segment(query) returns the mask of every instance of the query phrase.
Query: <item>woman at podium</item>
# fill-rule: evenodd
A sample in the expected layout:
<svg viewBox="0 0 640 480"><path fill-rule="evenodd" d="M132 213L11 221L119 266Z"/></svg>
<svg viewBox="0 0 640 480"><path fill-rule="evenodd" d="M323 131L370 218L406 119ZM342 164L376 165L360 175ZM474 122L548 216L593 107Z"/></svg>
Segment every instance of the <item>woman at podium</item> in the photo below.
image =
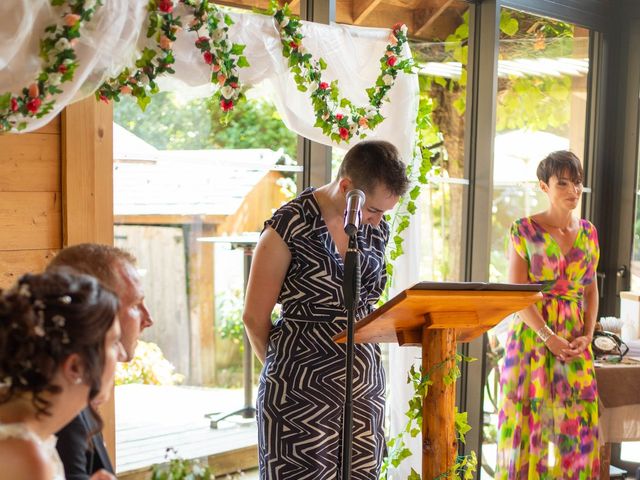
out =
<svg viewBox="0 0 640 480"><path fill-rule="evenodd" d="M361 212L361 226L357 233L361 264L361 289L356 318L362 318L372 311L386 284L384 252L389 236L389 227L383 218L384 213L392 209L409 186L404 166L394 145L383 141L363 141L348 150L335 181L318 188L307 188L296 198L283 206L268 220L256 248L249 279L243 319L254 351L264 364L260 378L257 402L260 479L333 480L340 477L341 431L345 393L345 346L334 343L332 337L347 327L342 289L344 260L348 242L344 227L346 194L353 189L362 190L366 196ZM353 432L352 479L357 480L377 480L385 446L383 431L385 381L379 347L371 343L355 347L353 382ZM282 314L273 326L269 317L277 301L282 304Z"/></svg>
<svg viewBox="0 0 640 480"><path fill-rule="evenodd" d="M597 392L591 344L598 308L596 270L599 258L599 249L596 229L588 220L576 218L573 213L579 203L583 188L583 171L579 159L568 150L550 153L539 165L537 171L540 187L549 199L549 208L543 212L515 221L511 228L511 247L509 265L509 281L515 283L543 283L543 300L520 312L513 321L509 331L501 373L501 407L499 417L498 461L496 479L599 479L599 453Z"/></svg>

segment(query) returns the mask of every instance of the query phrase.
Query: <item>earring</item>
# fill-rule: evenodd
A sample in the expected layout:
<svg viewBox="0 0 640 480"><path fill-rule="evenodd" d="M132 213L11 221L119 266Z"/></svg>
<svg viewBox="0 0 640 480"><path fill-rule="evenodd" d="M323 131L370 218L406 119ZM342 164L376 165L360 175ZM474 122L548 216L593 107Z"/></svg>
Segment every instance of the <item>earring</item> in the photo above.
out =
<svg viewBox="0 0 640 480"><path fill-rule="evenodd" d="M81 377L76 377L74 380L74 384L78 385L83 382Z"/></svg>

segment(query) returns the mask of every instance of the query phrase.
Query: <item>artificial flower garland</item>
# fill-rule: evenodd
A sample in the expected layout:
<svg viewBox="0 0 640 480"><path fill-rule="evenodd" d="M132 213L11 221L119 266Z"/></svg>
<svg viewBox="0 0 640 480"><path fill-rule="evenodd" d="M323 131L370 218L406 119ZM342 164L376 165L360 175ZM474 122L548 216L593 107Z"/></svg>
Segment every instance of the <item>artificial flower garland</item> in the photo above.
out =
<svg viewBox="0 0 640 480"><path fill-rule="evenodd" d="M33 83L23 88L20 94L14 95L8 92L0 96L0 133L15 130L24 130L27 126L26 119L35 117L40 118L51 111L55 103L53 96L62 92L60 85L72 80L78 64L74 48L80 36L80 30L84 23L90 21L97 8L102 5L102 0L51 0L51 6L56 7L66 7L60 17L62 23L46 26L44 38L40 42L40 55L42 59L42 68Z"/></svg>
<svg viewBox="0 0 640 480"><path fill-rule="evenodd" d="M400 71L412 74L415 64L412 58L402 59L402 49L407 40L407 26L398 22L392 29L385 54L380 59L380 73L374 86L366 90L369 100L369 106L357 106L345 98L340 98L337 80L329 83L322 80L322 71L326 69L326 63L323 59L315 60L302 44L301 22L299 18L292 15L287 3L279 9L276 0L271 0L270 11L273 15L281 38L283 56L289 59L288 64L299 90L304 92L311 91L311 97L316 119L315 126L321 128L323 133L339 144L342 141L348 142L354 136L364 138L367 130L372 130L385 119L379 112L383 102L388 101L388 93Z"/></svg>
<svg viewBox="0 0 640 480"><path fill-rule="evenodd" d="M144 110L152 95L159 91L154 79L159 75L165 73L173 74L174 57L172 47L178 33L183 27L181 17L173 15L175 5L173 0L151 0L148 5L149 15L147 38L155 36L156 48L145 48L140 58L135 63L137 70L125 69L116 77L105 82L96 93L97 98L106 101L112 100L119 101L120 94L130 94L137 98L139 106ZM246 46L230 42L227 29L234 23L229 16L221 12L216 5L206 0L178 0L192 11L193 17L189 23L188 30L198 34L195 46L201 51L203 61L212 68L211 82L220 86L217 93L221 109L228 113L242 96L237 68L249 66L247 59L242 54ZM202 36L199 32L204 26L209 36Z"/></svg>

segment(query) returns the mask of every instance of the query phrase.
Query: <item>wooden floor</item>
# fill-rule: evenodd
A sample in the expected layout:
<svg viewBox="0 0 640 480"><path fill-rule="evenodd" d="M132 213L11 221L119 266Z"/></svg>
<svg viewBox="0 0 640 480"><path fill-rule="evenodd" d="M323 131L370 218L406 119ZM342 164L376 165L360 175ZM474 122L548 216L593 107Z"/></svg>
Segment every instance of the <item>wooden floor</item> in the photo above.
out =
<svg viewBox="0 0 640 480"><path fill-rule="evenodd" d="M217 429L212 429L205 413L230 412L242 407L242 391L182 387L166 387L143 385L125 385L116 388L116 414L117 460L116 471L120 480L147 480L152 465L166 462L167 449L172 448L180 458L198 458L210 465L217 476L251 469L257 467L257 431L255 420L236 417L220 422Z"/></svg>

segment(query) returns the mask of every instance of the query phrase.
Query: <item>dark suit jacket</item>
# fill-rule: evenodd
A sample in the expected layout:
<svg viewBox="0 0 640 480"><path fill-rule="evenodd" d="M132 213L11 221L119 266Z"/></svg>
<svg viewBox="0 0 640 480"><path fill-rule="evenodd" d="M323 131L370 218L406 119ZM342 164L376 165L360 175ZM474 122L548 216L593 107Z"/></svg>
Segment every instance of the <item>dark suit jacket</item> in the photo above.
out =
<svg viewBox="0 0 640 480"><path fill-rule="evenodd" d="M66 480L88 480L92 474L101 469L114 473L112 465L105 447L102 435L98 433L88 440L89 433L95 429L95 423L88 408L86 408L66 426L56 434L58 438L56 447L64 465Z"/></svg>

